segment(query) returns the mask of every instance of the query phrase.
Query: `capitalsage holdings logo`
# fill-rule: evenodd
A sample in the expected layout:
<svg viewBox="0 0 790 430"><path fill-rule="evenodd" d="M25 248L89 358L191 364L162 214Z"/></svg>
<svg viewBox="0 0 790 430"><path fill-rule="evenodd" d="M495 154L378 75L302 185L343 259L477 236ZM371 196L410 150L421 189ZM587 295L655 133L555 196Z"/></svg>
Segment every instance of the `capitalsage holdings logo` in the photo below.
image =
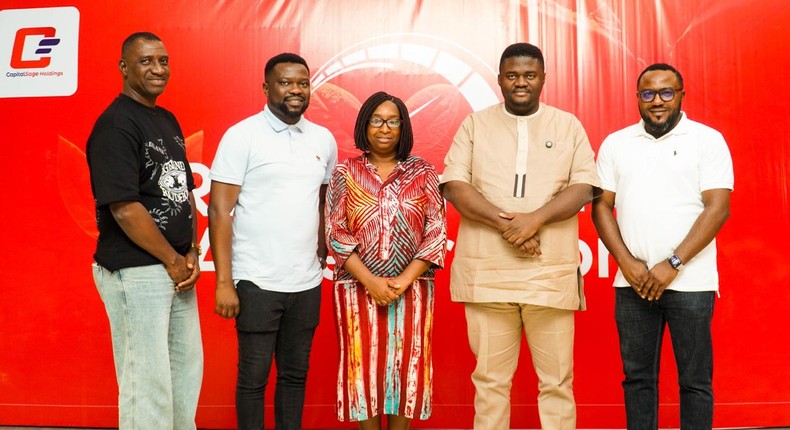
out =
<svg viewBox="0 0 790 430"><path fill-rule="evenodd" d="M73 7L53 7L55 8L13 9L0 11L0 97L21 97L66 96L73 95L77 88L79 17L79 11Z"/></svg>
<svg viewBox="0 0 790 430"><path fill-rule="evenodd" d="M36 68L45 68L49 66L51 62L51 57L44 54L50 54L52 51L51 47L60 44L60 39L54 37L56 32L55 27L37 27L35 28L23 28L18 30L15 37L11 59L11 67L15 69ZM38 43L39 48L35 50L35 55L42 55L39 59L25 60L23 54L26 40L30 36L44 36Z"/></svg>

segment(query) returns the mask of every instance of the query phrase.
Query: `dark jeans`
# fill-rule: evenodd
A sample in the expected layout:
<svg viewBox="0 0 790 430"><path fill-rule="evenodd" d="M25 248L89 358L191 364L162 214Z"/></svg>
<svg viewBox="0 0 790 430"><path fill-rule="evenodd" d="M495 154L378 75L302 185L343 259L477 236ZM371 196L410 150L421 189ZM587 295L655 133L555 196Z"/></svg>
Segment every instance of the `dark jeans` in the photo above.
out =
<svg viewBox="0 0 790 430"><path fill-rule="evenodd" d="M667 290L659 300L651 302L641 298L632 288L616 288L616 301L615 312L625 379L623 383L628 430L653 430L658 428L658 380L663 331L668 325L678 371L680 394L680 429L685 430L712 428L713 405L712 378L713 371L711 325L716 292L679 292Z"/></svg>
<svg viewBox="0 0 790 430"><path fill-rule="evenodd" d="M313 337L319 318L321 294L320 286L299 293L284 293L262 290L250 281L240 281L237 286L240 308L236 321L239 351L236 403L238 428L242 430L262 430L264 420L264 396L273 357L275 357L277 368L277 379L274 398L275 430L300 430L305 394L305 386Z"/></svg>

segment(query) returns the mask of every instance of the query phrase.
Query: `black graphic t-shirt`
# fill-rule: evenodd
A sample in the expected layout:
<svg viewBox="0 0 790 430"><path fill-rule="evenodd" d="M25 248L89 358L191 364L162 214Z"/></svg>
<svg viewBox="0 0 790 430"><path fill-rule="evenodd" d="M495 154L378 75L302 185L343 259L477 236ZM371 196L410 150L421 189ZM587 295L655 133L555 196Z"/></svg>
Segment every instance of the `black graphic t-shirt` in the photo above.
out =
<svg viewBox="0 0 790 430"><path fill-rule="evenodd" d="M161 262L131 241L114 219L109 207L111 203L127 201L139 201L148 211L164 236L179 254L187 254L192 240L192 216L188 193L194 189L192 173L186 157L185 143L181 129L174 115L161 107L148 108L121 93L98 119L88 140L86 151L95 203L99 237L94 258L97 263L112 271L124 268L156 264Z"/></svg>

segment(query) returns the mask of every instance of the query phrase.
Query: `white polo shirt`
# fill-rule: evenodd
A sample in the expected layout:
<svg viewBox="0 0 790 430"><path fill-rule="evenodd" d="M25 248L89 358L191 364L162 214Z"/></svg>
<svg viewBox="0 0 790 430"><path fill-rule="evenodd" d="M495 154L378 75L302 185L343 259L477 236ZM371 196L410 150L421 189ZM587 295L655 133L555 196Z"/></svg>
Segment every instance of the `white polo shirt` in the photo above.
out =
<svg viewBox="0 0 790 430"><path fill-rule="evenodd" d="M247 280L266 290L282 292L294 292L303 291L319 285L322 279L321 267L317 259L319 215L319 193L321 185L328 183L337 160L337 148L335 140L330 131L303 118L293 125L288 125L274 116L267 105L263 111L230 127L221 140L210 173L211 180L241 186L233 218L232 259L232 274L234 281Z"/></svg>
<svg viewBox="0 0 790 430"><path fill-rule="evenodd" d="M704 208L701 192L712 189L733 189L734 178L731 156L723 136L718 131L690 119L682 112L682 118L673 130L657 139L646 132L643 121L613 133L604 140L598 153L597 166L603 189L614 192L617 222L625 244L633 256L647 262L648 268L667 259L686 236ZM680 272L668 289L681 291L718 291L718 276L716 264L716 246L714 240L690 261L684 263L685 269ZM616 287L630 286L619 269L613 282Z"/></svg>

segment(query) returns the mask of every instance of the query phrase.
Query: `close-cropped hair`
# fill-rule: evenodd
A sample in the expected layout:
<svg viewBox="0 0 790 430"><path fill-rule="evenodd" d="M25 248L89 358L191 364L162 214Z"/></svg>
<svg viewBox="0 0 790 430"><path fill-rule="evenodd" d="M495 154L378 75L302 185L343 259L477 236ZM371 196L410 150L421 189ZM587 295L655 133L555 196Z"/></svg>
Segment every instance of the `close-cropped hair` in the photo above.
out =
<svg viewBox="0 0 790 430"><path fill-rule="evenodd" d="M507 47L503 52L501 56L499 65L500 70L506 59L516 57L530 57L537 60L542 68L545 68L543 55L541 50L534 45L527 43L516 43Z"/></svg>
<svg viewBox="0 0 790 430"><path fill-rule="evenodd" d="M159 37L154 34L150 32L135 32L127 37L122 43L121 52L121 58L123 58L126 53L131 47L138 39L143 39L149 41L162 41Z"/></svg>
<svg viewBox="0 0 790 430"><path fill-rule="evenodd" d="M683 79L681 73L677 69L670 65L665 63L656 63L649 66L644 70L640 74L637 80L637 88L644 74L650 71L670 71L674 73L678 81L680 87L683 88L684 86Z"/></svg>
<svg viewBox="0 0 790 430"><path fill-rule="evenodd" d="M309 74L309 67L305 59L298 55L293 53L283 53L276 55L268 60L265 66L264 73L264 78L268 80L269 74L274 68L277 64L286 63L294 63L304 65Z"/></svg>
<svg viewBox="0 0 790 430"><path fill-rule="evenodd" d="M367 132L368 122L377 108L383 103L387 101L393 102L397 107L400 114L401 123L399 139L396 156L399 161L404 161L408 158L413 147L413 133L408 110L404 102L398 97L382 92L377 92L369 97L360 108L355 125L354 134L355 147L363 151L368 151L370 147L367 137Z"/></svg>

